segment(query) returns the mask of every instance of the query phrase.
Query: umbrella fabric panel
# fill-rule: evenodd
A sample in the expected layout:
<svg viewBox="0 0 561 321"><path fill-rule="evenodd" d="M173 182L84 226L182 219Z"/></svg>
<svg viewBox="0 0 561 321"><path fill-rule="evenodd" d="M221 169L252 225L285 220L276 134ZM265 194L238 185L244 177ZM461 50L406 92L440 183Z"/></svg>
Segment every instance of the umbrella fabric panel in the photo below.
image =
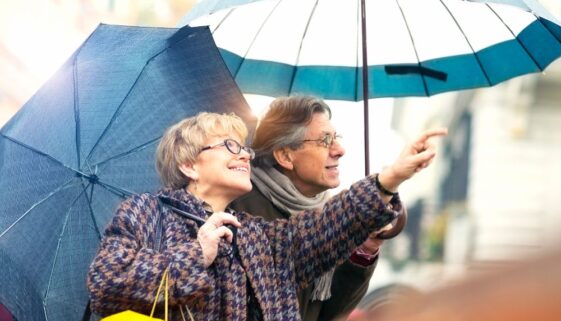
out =
<svg viewBox="0 0 561 321"><path fill-rule="evenodd" d="M112 158L98 165L96 169L99 174L99 180L93 187L93 191L91 199L91 204L96 215L96 225L101 232L116 210L116 206L123 197L132 193L151 192L161 184L155 168L155 162L154 157L157 145L160 140L156 140L140 149L134 150L134 152L124 154L119 157ZM113 200L112 193L115 198L113 202L108 202L108 200Z"/></svg>
<svg viewBox="0 0 561 321"><path fill-rule="evenodd" d="M115 26L101 24L78 51L70 62L73 66L75 79L74 84L75 100L71 101L74 106L76 121L79 122L79 141L80 147L79 156L82 162L78 167L83 167L88 157L104 132L111 123L113 118L118 114L122 103L128 98L129 92L146 67L147 62L166 48L161 43L175 33L176 29L157 28L148 34L141 28L118 26L118 38ZM106 110L102 113L98 112L99 107ZM140 46L143 50L137 50ZM139 113L145 112L139 109Z"/></svg>
<svg viewBox="0 0 561 321"><path fill-rule="evenodd" d="M91 187L91 192L88 192L89 196L88 197L90 201L89 208L93 216L90 224L92 228L99 232L100 238L107 225L113 217L119 204L123 201L123 198L111 190L104 187L103 185L96 184Z"/></svg>
<svg viewBox="0 0 561 321"><path fill-rule="evenodd" d="M83 314L89 298L85 282L87 269L95 254L99 240L98 232L92 221L93 214L88 208L89 201L85 193L81 193L79 197L74 204L68 211L67 216L60 234L47 290L44 296L46 305L45 312L49 320L78 320ZM74 298L68 301L68 297Z"/></svg>
<svg viewBox="0 0 561 321"><path fill-rule="evenodd" d="M76 153L68 153L69 149L76 150L75 138L76 134L75 119L73 109L74 92L71 86L73 79L73 71L69 65L65 64L58 72L33 95L30 99L1 129L2 135L6 135L31 148L50 155L66 166L77 166L77 160ZM40 104L41 110L24 107ZM33 130L28 126L33 123Z"/></svg>
<svg viewBox="0 0 561 321"><path fill-rule="evenodd" d="M75 320L80 318L87 300L87 293L85 287L85 271L94 254L95 248L100 238L91 225L91 213L82 208L78 210L66 209L60 204L76 204L76 200L83 192L81 186L74 186L60 191L39 204L32 209L15 225L10 229L4 232L0 240L0 246L5 254L11 258L10 264L18 267L18 273L24 276L30 287L25 292L33 293L32 297L40 298L41 302L48 302L52 289L56 289L62 286L72 300L63 300L47 312L47 316L56 316L53 320ZM36 309L43 311L43 304L28 306L27 309ZM11 307L15 297L8 297L5 303ZM74 288L66 287L69 281L80 286ZM14 280L5 280L4 284L10 284ZM91 248L86 253L82 250L87 247ZM81 266L81 270L76 270L77 266ZM73 224L78 219L79 225ZM62 211L62 215L56 214ZM78 233L72 236L72 232ZM68 282L60 282L67 279ZM4 266L5 262L0 262Z"/></svg>
<svg viewBox="0 0 561 321"><path fill-rule="evenodd" d="M0 291L0 302L9 307L10 312L14 315L18 315L20 320L39 320L43 319L43 312L41 308L42 304L42 297L33 289L35 288L32 284L21 271L18 265L13 262L9 256L4 253L0 248L0 263L2 267L2 273L0 273L0 283L2 286L2 291Z"/></svg>
<svg viewBox="0 0 561 321"><path fill-rule="evenodd" d="M29 147L15 142L5 137L4 130L0 134L0 211L0 242L6 230L20 219L26 215L28 211L49 198L59 190L63 188L76 178L75 172L65 167L51 157L43 154L38 153Z"/></svg>
<svg viewBox="0 0 561 321"><path fill-rule="evenodd" d="M540 70L543 70L551 63L561 55L561 27L558 25L544 19L539 19L539 20L532 23L532 24L519 34L518 38L522 45L530 54L534 61L538 66ZM543 46L546 46L550 50L542 50Z"/></svg>

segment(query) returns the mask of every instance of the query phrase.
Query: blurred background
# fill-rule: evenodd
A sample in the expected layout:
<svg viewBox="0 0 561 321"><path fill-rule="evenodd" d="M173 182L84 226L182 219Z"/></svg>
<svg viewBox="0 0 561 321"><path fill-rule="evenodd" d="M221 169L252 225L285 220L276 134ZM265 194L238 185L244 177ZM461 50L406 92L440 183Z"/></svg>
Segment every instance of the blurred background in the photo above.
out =
<svg viewBox="0 0 561 321"><path fill-rule="evenodd" d="M371 283L371 290L390 284L403 284L420 289L438 288L469 274L481 273L538 255L559 243L561 226L561 125L561 62L557 60L543 73L519 77L490 88L442 94L429 98L371 99L371 169L376 172L395 158L405 142L413 138L423 129L445 125L451 130L447 138L440 140L440 154L432 167L399 191L409 210L409 221L405 231L396 238L385 242L381 260ZM0 2L0 128L10 118L80 45L99 23L175 27L196 0L21 0ZM341 159L342 189L363 176L363 133L355 129L362 121L362 103L328 101L333 108L335 125L344 138L347 154ZM255 113L259 115L271 99L267 97L246 96ZM561 2L557 0L539 0L558 19L561 15Z"/></svg>

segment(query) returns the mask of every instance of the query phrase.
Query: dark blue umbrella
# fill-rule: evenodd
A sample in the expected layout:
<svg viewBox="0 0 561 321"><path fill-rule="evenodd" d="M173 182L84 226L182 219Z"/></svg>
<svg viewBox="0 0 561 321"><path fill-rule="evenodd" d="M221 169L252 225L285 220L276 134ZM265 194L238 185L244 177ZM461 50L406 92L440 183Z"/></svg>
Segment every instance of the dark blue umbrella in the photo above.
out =
<svg viewBox="0 0 561 321"><path fill-rule="evenodd" d="M154 153L159 139L167 127L185 117L204 111L237 113L253 128L254 119L241 93L228 72L207 28L152 28L100 25L61 68L22 108L0 131L0 272L0 301L9 308L18 320L80 320L88 300L85 279L87 268L95 253L102 231L120 201L129 194L157 190L159 182L154 166Z"/></svg>

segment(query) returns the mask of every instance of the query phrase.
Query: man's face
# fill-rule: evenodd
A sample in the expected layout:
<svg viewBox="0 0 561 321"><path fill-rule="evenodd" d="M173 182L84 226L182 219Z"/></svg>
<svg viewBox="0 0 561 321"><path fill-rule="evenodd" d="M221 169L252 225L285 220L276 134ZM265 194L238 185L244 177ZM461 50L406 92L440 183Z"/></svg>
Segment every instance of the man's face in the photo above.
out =
<svg viewBox="0 0 561 321"><path fill-rule="evenodd" d="M307 131L304 139L306 140L300 148L289 151L292 163L292 169L285 170L285 173L291 180L297 189L305 196L312 197L329 189L337 187L340 183L338 166L339 164L338 159L344 155L345 150L337 139L333 139L331 146L326 146L320 141L330 134L333 138L336 133L334 127L325 113L315 113L312 118L311 122L307 127Z"/></svg>

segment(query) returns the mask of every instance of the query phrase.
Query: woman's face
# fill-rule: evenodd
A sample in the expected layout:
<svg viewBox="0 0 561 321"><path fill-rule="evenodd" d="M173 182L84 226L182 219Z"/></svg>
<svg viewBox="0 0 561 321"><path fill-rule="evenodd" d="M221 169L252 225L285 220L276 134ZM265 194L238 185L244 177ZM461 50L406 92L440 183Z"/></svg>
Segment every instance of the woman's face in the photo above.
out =
<svg viewBox="0 0 561 321"><path fill-rule="evenodd" d="M196 184L196 193L202 196L206 194L214 197L219 196L234 199L250 191L252 187L250 179L250 154L242 148L239 153L235 154L228 149L223 142L227 139L231 139L241 144L241 138L233 134L217 137L211 137L206 140L205 148L201 151L192 167L195 176L191 183ZM237 147L235 143L230 142L231 149L235 152Z"/></svg>

